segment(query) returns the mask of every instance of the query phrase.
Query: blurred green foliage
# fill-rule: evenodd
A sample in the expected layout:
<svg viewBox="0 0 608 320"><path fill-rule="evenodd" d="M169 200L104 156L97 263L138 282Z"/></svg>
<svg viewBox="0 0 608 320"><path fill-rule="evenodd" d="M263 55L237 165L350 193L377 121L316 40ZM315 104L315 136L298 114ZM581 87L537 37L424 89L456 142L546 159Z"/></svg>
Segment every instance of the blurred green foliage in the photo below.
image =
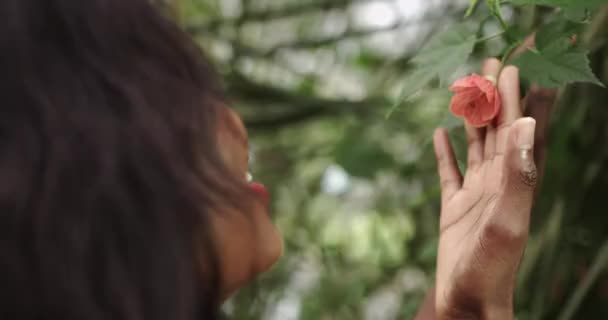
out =
<svg viewBox="0 0 608 320"><path fill-rule="evenodd" d="M402 104L387 121L385 114L398 100L405 78L413 69L412 57L433 35L462 21L470 1L404 0L166 0L176 18L194 36L218 67L234 107L241 113L250 130L253 149L252 171L255 178L265 182L274 194L273 217L284 236L286 252L278 266L228 302L224 308L230 319L411 319L426 289L432 284L438 231L439 193L430 136L436 126L449 128L460 160L464 160L464 139L460 122L448 114L449 92L433 82ZM608 319L608 275L605 269L608 234L608 212L605 199L608 191L608 90L591 85L581 84L561 89L550 127L548 160L543 187L534 212L530 243L520 271L516 300L517 319ZM589 50L592 68L600 80L608 84L608 8L601 7L591 12L568 8L567 14L590 19L581 40ZM508 8L502 14L524 34L531 33L548 18L554 9L539 7ZM500 54L505 40L499 38L477 45L473 49L474 63L463 65L455 76L475 71L484 57ZM500 28L481 5L469 19L473 27L484 21L480 36L494 35Z"/></svg>

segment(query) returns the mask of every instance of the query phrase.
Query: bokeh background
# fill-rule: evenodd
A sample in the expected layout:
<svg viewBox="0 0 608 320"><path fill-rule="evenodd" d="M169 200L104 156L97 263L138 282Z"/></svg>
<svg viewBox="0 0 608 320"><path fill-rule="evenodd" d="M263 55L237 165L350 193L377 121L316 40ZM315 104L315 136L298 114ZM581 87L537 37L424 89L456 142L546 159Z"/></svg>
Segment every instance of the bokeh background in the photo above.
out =
<svg viewBox="0 0 608 320"><path fill-rule="evenodd" d="M229 319L361 319L380 320L412 318L426 290L432 285L438 232L439 192L430 138L435 127L448 127L462 161L464 141L461 123L448 114L449 91L434 84L402 104L388 120L385 113L397 102L403 79L411 69L410 58L435 34L462 21L469 0L164 0L163 5L195 38L217 66L234 107L241 113L250 131L252 143L252 175L269 186L273 195L273 218L285 237L285 255L274 269L228 302L223 308ZM562 89L553 115L549 140L549 160L543 186L533 216L531 240L520 271L516 299L517 319L608 319L608 109L608 90L588 85L575 85ZM595 73L608 84L608 7L596 11L585 35ZM525 7L516 10L505 5L504 16L529 34L552 12L549 8ZM469 65L463 65L460 75L476 70L482 58L499 54L504 44L498 39L477 46ZM469 21L475 26L485 19L481 33L491 35L500 29L481 7Z"/></svg>

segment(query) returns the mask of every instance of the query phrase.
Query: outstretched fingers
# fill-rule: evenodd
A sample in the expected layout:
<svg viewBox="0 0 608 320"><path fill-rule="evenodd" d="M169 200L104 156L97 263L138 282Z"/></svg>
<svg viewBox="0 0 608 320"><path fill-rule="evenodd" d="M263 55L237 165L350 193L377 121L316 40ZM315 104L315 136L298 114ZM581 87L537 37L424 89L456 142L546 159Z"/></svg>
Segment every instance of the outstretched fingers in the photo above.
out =
<svg viewBox="0 0 608 320"><path fill-rule="evenodd" d="M434 148L437 162L438 172L440 179L442 203L446 203L448 201L461 189L463 180L462 175L458 167L455 155L449 139L448 132L444 129L440 128L435 131L434 138Z"/></svg>
<svg viewBox="0 0 608 320"><path fill-rule="evenodd" d="M467 140L468 147L467 164L468 170L477 167L483 163L484 157L485 133L486 128L476 128L472 126L465 121L465 128Z"/></svg>
<svg viewBox="0 0 608 320"><path fill-rule="evenodd" d="M520 101L520 89L519 70L513 66L508 66L503 69L500 75L498 86L502 102L502 109L497 121L496 142L496 154L504 154L506 150L507 141L511 125L518 119L522 117L522 111Z"/></svg>
<svg viewBox="0 0 608 320"><path fill-rule="evenodd" d="M483 153L483 159L490 159L494 156L496 143L496 127L494 123L487 126L485 136L485 143ZM495 58L485 60L482 68L482 72L484 76L489 76L495 79L498 79L499 74L501 66L501 62Z"/></svg>
<svg viewBox="0 0 608 320"><path fill-rule="evenodd" d="M503 187L502 196L497 204L495 213L491 218L492 230L496 232L495 236L500 239L503 234L507 237L500 240L507 244L511 242L518 245L526 239L528 234L530 215L534 197L534 193L538 178L537 170L535 165L533 152L536 121L531 118L521 118L512 124L507 137L504 167L505 177Z"/></svg>

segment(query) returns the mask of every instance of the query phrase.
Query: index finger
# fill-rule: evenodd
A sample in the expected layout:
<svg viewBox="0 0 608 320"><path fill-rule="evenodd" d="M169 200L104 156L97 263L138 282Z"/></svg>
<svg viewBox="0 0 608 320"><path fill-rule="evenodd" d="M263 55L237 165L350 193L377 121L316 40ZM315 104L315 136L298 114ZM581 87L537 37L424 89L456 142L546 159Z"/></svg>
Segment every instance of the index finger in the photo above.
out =
<svg viewBox="0 0 608 320"><path fill-rule="evenodd" d="M513 122L522 117L522 112L520 102L520 91L519 70L513 66L507 66L502 71L498 83L498 88L501 96L502 108L497 120L497 128L496 151L497 154L503 154L505 150L509 128Z"/></svg>

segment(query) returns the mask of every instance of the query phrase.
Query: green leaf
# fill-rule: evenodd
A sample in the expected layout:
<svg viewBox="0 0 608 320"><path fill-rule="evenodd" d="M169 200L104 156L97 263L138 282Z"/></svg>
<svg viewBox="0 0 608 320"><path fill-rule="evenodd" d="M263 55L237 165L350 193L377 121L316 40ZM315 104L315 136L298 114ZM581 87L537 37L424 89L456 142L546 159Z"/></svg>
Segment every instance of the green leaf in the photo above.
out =
<svg viewBox="0 0 608 320"><path fill-rule="evenodd" d="M541 5L559 7L567 7L590 8L594 8L603 5L608 4L608 0L511 0L511 3L518 5Z"/></svg>
<svg viewBox="0 0 608 320"><path fill-rule="evenodd" d="M572 44L572 36L579 34L584 28L585 24L575 22L564 19L558 19L544 26L537 32L536 39L536 48L542 51L553 51L555 52L567 50Z"/></svg>
<svg viewBox="0 0 608 320"><path fill-rule="evenodd" d="M472 52L477 40L476 36L462 26L457 26L439 35L417 54L412 60L415 66L403 83L403 89L401 95L397 104L389 111L389 115L405 100L426 86L434 79L439 78L441 85L444 85L457 70L461 66L467 61Z"/></svg>
<svg viewBox="0 0 608 320"><path fill-rule="evenodd" d="M486 0L486 3L491 10L492 10L496 7L497 1L495 0Z"/></svg>
<svg viewBox="0 0 608 320"><path fill-rule="evenodd" d="M589 82L603 87L604 86L594 74L590 67L586 51L580 48L573 48L563 51L553 51L550 49L556 47L550 47L544 51L528 51L514 59L511 63L519 67L522 76L531 82L536 83L542 87L551 88L557 87L575 82Z"/></svg>
<svg viewBox="0 0 608 320"><path fill-rule="evenodd" d="M520 71L524 77L531 82L535 82L544 87L557 87L574 82L588 82L603 86L603 85L593 73L590 67L587 52L583 49L577 47L572 38L584 30L585 24L577 22L571 21L564 17L560 17L542 27L537 33L536 38L536 49L527 52L516 58L512 63L520 67Z"/></svg>
<svg viewBox="0 0 608 320"><path fill-rule="evenodd" d="M380 169L389 168L395 165L394 159L378 142L373 140L368 135L362 134L361 128L352 128L336 146L333 152L335 162L345 169L350 175L358 177L371 179Z"/></svg>
<svg viewBox="0 0 608 320"><path fill-rule="evenodd" d="M440 35L426 47L422 49L418 55L412 59L416 65L418 71L424 70L425 71L439 77L442 84L445 84L458 68L467 61L472 52L477 40L476 36L464 27L456 27Z"/></svg>
<svg viewBox="0 0 608 320"><path fill-rule="evenodd" d="M418 68L411 71L405 80L402 85L403 88L399 99L399 103L406 100L410 97L429 84L432 80L436 78L436 74L429 72L424 68Z"/></svg>
<svg viewBox="0 0 608 320"><path fill-rule="evenodd" d="M585 21L589 19L590 15L590 10L587 8L581 7L583 8L575 7L567 7L563 9L564 16L569 20L579 22Z"/></svg>

